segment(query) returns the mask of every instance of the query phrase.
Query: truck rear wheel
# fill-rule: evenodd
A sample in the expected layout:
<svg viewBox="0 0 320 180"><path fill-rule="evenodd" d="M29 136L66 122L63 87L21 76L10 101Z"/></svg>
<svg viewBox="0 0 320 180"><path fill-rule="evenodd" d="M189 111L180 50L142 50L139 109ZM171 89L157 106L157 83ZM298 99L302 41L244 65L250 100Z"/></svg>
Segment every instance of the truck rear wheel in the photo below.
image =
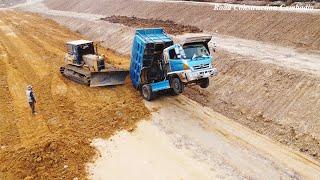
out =
<svg viewBox="0 0 320 180"><path fill-rule="evenodd" d="M152 91L151 86L148 84L144 85L143 84L141 91L142 95L145 100L150 101L153 99L154 95Z"/></svg>
<svg viewBox="0 0 320 180"><path fill-rule="evenodd" d="M172 92L174 95L178 95L182 93L184 90L184 86L182 82L181 82L179 78L174 78L171 80L171 84Z"/></svg>
<svg viewBox="0 0 320 180"><path fill-rule="evenodd" d="M199 86L202 88L207 88L209 85L209 78L203 78L205 79L201 79L200 82Z"/></svg>

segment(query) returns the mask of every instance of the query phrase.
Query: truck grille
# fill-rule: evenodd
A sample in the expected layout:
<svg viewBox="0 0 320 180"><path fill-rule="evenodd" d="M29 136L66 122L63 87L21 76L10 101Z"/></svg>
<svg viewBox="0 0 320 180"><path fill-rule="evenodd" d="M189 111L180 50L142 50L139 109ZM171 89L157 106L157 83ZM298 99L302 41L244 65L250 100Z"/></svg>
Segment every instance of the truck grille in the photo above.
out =
<svg viewBox="0 0 320 180"><path fill-rule="evenodd" d="M194 70L196 70L205 69L210 67L210 64L203 64L199 65L193 66Z"/></svg>

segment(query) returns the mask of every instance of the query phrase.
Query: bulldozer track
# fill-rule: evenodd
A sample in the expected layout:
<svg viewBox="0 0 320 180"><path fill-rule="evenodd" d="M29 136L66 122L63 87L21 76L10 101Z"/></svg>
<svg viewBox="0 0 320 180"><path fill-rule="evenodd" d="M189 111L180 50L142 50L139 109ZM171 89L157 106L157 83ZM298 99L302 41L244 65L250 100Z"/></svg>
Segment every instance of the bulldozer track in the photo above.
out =
<svg viewBox="0 0 320 180"><path fill-rule="evenodd" d="M60 73L69 79L75 82L86 85L90 86L90 76L91 78L90 72L83 69L84 68L79 68L75 66L70 65L66 65L66 66L60 68Z"/></svg>

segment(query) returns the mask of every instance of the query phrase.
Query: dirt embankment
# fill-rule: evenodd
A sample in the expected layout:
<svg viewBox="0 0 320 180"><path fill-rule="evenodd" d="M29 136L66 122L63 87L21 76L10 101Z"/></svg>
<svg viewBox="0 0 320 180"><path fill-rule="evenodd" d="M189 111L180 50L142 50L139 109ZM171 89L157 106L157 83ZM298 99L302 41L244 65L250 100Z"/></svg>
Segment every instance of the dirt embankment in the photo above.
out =
<svg viewBox="0 0 320 180"><path fill-rule="evenodd" d="M234 4L250 5L259 6L279 6L277 7L284 6L293 6L302 7L313 6L315 10L320 8L320 3L316 1L306 1L304 2L300 0L278 0L184 0L186 1L205 2L223 3Z"/></svg>
<svg viewBox="0 0 320 180"><path fill-rule="evenodd" d="M186 1L203 2L209 2L220 3L237 4L255 5L259 5L263 6L268 4L269 0L183 0Z"/></svg>
<svg viewBox="0 0 320 180"><path fill-rule="evenodd" d="M78 34L72 32L60 26L51 20L42 18L36 15L3 10L0 15L0 47L1 51L0 60L0 162L0 179L71 179L76 178L83 179L87 176L86 163L90 162L97 155L95 149L90 146L91 140L98 137L105 138L122 129L132 130L135 126L136 122L149 116L149 112L145 107L139 94L134 90L129 82L126 85L106 88L91 88L74 83L62 77L59 72L59 68L63 63L66 41L83 38ZM25 89L28 84L33 84L38 101L37 105L38 115L32 116L25 97ZM128 59L117 56L108 51L99 49L108 57L110 62L128 68L129 64Z"/></svg>
<svg viewBox="0 0 320 180"><path fill-rule="evenodd" d="M117 0L96 0L94 4L88 1L72 0L68 1L58 0L49 0L44 3L50 8L60 10L70 11L87 12L109 16L118 15L131 17L132 16L149 19L151 18L155 19L170 20L180 24L195 26L205 31L234 36L242 38L255 40L278 44L284 46L290 46L307 50L320 50L320 14L295 13L268 11L222 11L214 10L214 6L198 4L197 5L188 3L147 1Z"/></svg>
<svg viewBox="0 0 320 180"><path fill-rule="evenodd" d="M138 28L149 28L160 27L164 28L166 32L170 34L175 35L186 33L199 33L203 32L202 30L196 27L188 25L184 25L178 24L172 21L168 20L147 19L134 17L120 16L109 16L111 17L101 18L101 20L107 21L113 23L122 24L126 26Z"/></svg>
<svg viewBox="0 0 320 180"><path fill-rule="evenodd" d="M220 72L218 76L211 79L211 86L207 89L203 89L196 87L188 88L185 94L188 97L248 127L271 138L320 160L320 138L319 134L320 128L320 78L309 74L279 67L271 64L266 64L243 57L219 51L218 54L216 65Z"/></svg>

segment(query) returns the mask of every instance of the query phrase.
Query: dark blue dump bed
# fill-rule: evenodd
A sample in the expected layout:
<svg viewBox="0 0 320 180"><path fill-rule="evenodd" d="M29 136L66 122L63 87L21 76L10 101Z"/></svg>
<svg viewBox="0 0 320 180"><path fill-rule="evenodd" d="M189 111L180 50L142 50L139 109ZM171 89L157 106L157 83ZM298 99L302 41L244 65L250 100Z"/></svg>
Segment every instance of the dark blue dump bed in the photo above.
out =
<svg viewBox="0 0 320 180"><path fill-rule="evenodd" d="M134 87L137 88L141 87L140 77L142 68L146 68L152 65L153 61L158 60L161 58L164 49L172 45L173 45L173 41L165 32L162 28L154 28L150 29L140 29L136 30L135 36L133 42L132 50L131 55L130 76Z"/></svg>

